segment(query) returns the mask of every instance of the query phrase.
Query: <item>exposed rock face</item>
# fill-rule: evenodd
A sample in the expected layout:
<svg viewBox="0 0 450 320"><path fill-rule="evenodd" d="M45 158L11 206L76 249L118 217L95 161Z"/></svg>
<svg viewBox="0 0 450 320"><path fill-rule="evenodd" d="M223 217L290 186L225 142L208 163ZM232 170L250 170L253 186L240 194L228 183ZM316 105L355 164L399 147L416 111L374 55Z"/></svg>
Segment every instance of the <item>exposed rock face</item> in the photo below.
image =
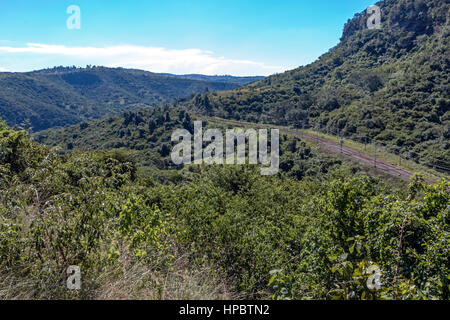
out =
<svg viewBox="0 0 450 320"><path fill-rule="evenodd" d="M429 35L436 32L445 25L448 25L450 16L450 0L387 0L376 3L381 10L381 20L383 28L387 28L391 34L393 38L405 33L415 38L424 35ZM354 18L349 20L345 26L341 40L344 41L354 35L359 31L367 29L366 23L369 16L367 12L355 14Z"/></svg>

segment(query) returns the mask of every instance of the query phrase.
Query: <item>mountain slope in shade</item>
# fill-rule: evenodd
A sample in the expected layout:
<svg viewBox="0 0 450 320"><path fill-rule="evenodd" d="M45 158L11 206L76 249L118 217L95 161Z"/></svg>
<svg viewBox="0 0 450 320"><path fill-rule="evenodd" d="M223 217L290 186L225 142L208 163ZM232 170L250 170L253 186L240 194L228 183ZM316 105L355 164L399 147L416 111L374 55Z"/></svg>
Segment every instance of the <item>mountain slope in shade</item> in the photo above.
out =
<svg viewBox="0 0 450 320"><path fill-rule="evenodd" d="M345 25L341 42L313 63L284 73L271 76L257 82L233 91L197 96L188 103L188 107L199 112L229 118L293 125L300 127L313 127L322 131L354 139L361 142L370 141L386 146L392 151L443 171L450 171L450 71L450 0L386 0L376 3L381 9L381 29L369 30L366 25L369 15L365 12L358 14Z"/></svg>
<svg viewBox="0 0 450 320"><path fill-rule="evenodd" d="M64 126L74 124L86 120L94 119L128 110L170 102L177 98L182 98L199 92L236 89L246 80L238 77L235 82L232 77L215 81L213 76L197 79L158 74L144 71L115 68L96 67L83 69L59 67L27 73L0 73L0 117L6 120L10 126L19 125L25 121L29 121L32 127L36 131L57 126Z"/></svg>

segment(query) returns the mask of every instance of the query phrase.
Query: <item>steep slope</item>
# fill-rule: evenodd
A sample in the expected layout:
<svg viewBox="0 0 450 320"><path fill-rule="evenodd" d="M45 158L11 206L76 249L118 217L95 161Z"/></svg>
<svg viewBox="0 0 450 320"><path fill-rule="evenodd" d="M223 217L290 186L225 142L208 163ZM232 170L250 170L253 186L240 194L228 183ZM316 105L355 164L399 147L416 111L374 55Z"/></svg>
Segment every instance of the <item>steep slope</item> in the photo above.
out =
<svg viewBox="0 0 450 320"><path fill-rule="evenodd" d="M370 141L382 144L406 157L444 171L450 171L450 86L449 79L450 61L449 26L450 0L386 0L376 4L381 8L381 29L369 30L366 25L368 15L364 12L357 15L345 25L342 38L339 44L310 65L270 77L236 90L197 96L187 104L190 108L207 114L236 119L294 125L300 127L313 127L319 130L351 138L361 142Z"/></svg>
<svg viewBox="0 0 450 320"><path fill-rule="evenodd" d="M61 67L27 73L0 73L0 117L6 120L9 125L19 125L27 119L35 131L57 126L63 126L77 123L86 120L98 118L130 109L134 109L169 102L176 98L182 98L198 92L205 92L206 88L210 91L235 89L245 80L238 78L235 83L231 78L226 81L217 81L205 79L194 79L157 74L139 70L115 69L100 67L81 69Z"/></svg>

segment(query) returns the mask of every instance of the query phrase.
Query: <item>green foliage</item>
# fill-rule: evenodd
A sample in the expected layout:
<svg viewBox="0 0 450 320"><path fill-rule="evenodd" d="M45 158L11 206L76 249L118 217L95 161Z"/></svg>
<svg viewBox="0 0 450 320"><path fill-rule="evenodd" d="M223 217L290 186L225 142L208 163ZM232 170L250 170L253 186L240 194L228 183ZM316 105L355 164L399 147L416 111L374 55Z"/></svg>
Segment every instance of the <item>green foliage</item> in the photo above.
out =
<svg viewBox="0 0 450 320"><path fill-rule="evenodd" d="M415 190L413 184L409 195L405 196L370 190L374 185L370 181L345 180L334 180L324 196L319 194L313 201L319 206L312 209L317 212L302 240L306 250L299 257L300 263L274 273L269 283L274 290L274 298L292 298L373 299L449 299L449 277L448 256L450 245L448 217L449 211L449 202L448 183L444 182L435 186L428 186L421 182L415 185L420 187L421 193L414 196ZM368 287L370 265L379 266L381 277L381 289L375 289Z"/></svg>
<svg viewBox="0 0 450 320"><path fill-rule="evenodd" d="M19 294L25 290L33 298L93 298L103 281L116 282L122 271L147 263L153 275L171 271L182 257L194 268L214 268L213 278L224 277L238 295L249 298L314 299L448 299L450 271L448 267L449 235L449 185L445 182L435 186L428 186L418 177L412 180L409 191L387 191L381 183L360 173L332 170L322 176L301 181L289 178L290 170L277 176L263 177L256 166L206 166L193 170L191 180L165 185L139 177L129 154L123 150L72 153L61 155L33 142L26 133L12 131L2 124L0 143L3 151L0 165L2 169L0 203L0 244L1 268L0 279L11 279L20 284ZM79 265L83 272L83 291L73 294L65 288L65 270L70 265ZM283 156L298 153L307 159L310 151L297 140L282 139ZM380 267L381 287L373 290L367 283L373 274L371 265Z"/></svg>
<svg viewBox="0 0 450 320"><path fill-rule="evenodd" d="M171 142L171 132L178 128L193 127L193 123L187 113L182 110L171 109L172 116L165 107L150 109L142 109L135 111L128 111L118 116L113 116L92 122L87 126L77 125L57 130L53 129L39 132L33 135L38 142L51 146L60 146L65 153L80 150L108 150L114 154L138 165L144 167L156 167L160 169L170 169L173 165L170 160Z"/></svg>
<svg viewBox="0 0 450 320"><path fill-rule="evenodd" d="M312 64L269 77L239 89L194 97L186 106L194 110L224 118L290 125L302 128L312 128L339 136L344 136L360 142L370 141L387 147L393 152L441 171L449 172L450 155L449 146L450 110L448 97L450 61L447 54L450 50L449 43L449 1L388 0L378 3L382 12L382 30L368 30L366 26L367 13L358 14L345 25L341 42Z"/></svg>

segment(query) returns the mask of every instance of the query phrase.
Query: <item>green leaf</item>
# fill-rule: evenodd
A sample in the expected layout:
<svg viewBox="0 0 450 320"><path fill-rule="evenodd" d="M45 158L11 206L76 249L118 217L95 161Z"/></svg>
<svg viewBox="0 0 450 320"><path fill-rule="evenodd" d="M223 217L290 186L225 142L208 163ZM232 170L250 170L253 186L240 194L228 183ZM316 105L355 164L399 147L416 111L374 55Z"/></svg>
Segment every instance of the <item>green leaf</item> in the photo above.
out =
<svg viewBox="0 0 450 320"><path fill-rule="evenodd" d="M274 282L277 277L277 274L274 274L270 279L268 285L269 286L271 286L273 282Z"/></svg>
<svg viewBox="0 0 450 320"><path fill-rule="evenodd" d="M349 249L350 254L353 254L355 246L355 244L353 244Z"/></svg>

